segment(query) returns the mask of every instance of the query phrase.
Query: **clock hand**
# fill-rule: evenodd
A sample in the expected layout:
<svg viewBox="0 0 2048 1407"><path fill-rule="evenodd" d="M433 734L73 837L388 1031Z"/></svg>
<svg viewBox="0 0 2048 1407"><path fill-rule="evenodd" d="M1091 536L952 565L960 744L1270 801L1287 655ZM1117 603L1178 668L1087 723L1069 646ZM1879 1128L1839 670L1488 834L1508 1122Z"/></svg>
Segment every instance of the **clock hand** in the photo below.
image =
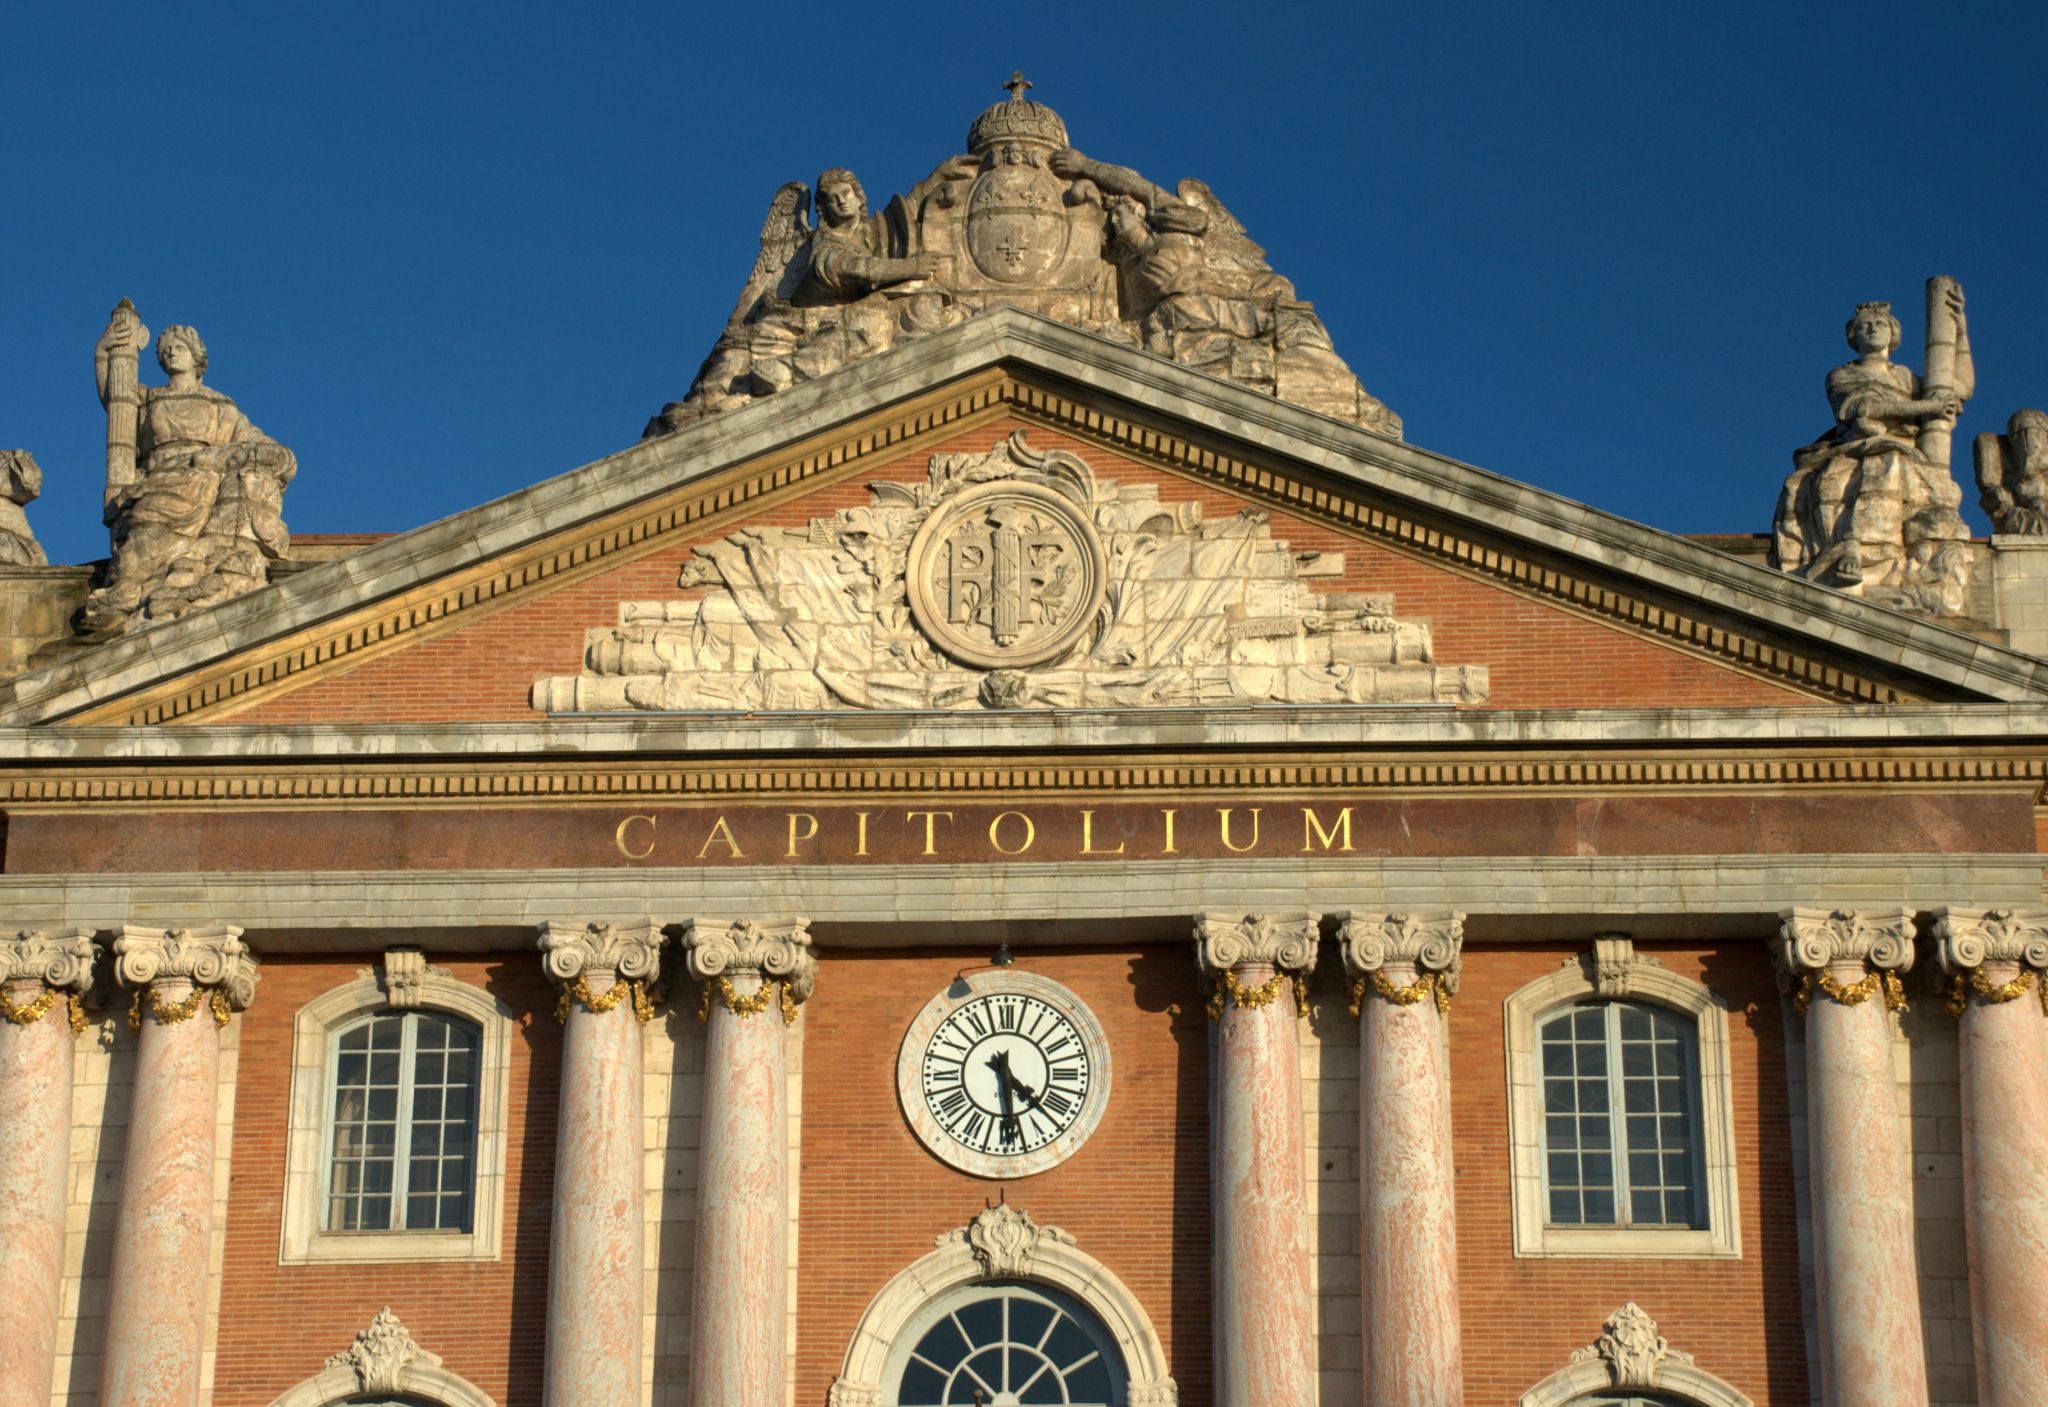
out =
<svg viewBox="0 0 2048 1407"><path fill-rule="evenodd" d="M996 1074L1002 1111L1000 1128L1004 1143L1021 1140L1021 1132L1014 1110L1011 1095L1011 1086L1015 1081L1008 1068L1007 1053L996 1050L986 1064Z"/></svg>

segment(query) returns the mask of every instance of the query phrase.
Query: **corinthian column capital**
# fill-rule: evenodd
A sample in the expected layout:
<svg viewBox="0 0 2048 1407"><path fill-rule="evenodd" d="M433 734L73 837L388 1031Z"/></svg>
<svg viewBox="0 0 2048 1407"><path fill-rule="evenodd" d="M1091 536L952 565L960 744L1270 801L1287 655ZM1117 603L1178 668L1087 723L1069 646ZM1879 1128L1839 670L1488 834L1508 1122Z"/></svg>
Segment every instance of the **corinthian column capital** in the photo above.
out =
<svg viewBox="0 0 2048 1407"><path fill-rule="evenodd" d="M116 976L121 985L143 992L162 982L186 982L196 993L204 989L221 999L214 1004L218 1020L223 1007L239 1011L251 1004L260 975L257 955L242 941L243 929L222 921L204 927L170 929L124 925L117 933L113 946Z"/></svg>
<svg viewBox="0 0 2048 1407"><path fill-rule="evenodd" d="M90 930L77 928L43 930L23 929L11 932L0 931L0 985L35 982L49 989L75 996L84 994L92 984L96 953Z"/></svg>
<svg viewBox="0 0 2048 1407"><path fill-rule="evenodd" d="M1217 977L1243 967L1262 966L1298 976L1313 969L1319 950L1320 915L1306 912L1248 915L1231 912L1206 912L1196 917L1194 928L1197 964L1204 976Z"/></svg>
<svg viewBox="0 0 2048 1407"><path fill-rule="evenodd" d="M1412 1005L1430 996L1440 1012L1446 1012L1459 983L1464 914L1446 909L1387 914L1346 912L1339 915L1339 939L1347 972L1352 978L1352 1014L1359 1015L1368 989L1398 1006Z"/></svg>
<svg viewBox="0 0 2048 1407"><path fill-rule="evenodd" d="M715 983L739 974L753 974L763 982L782 981L792 1002L804 1002L814 989L817 965L805 916L777 922L698 916L684 920L681 940L690 975L699 982Z"/></svg>

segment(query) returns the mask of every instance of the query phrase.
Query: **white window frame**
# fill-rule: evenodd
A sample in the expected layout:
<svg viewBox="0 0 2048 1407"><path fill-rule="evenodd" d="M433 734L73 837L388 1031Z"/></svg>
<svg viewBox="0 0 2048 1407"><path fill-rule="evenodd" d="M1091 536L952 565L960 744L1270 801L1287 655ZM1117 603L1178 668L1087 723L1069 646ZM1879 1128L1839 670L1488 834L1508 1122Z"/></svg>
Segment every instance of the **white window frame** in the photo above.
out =
<svg viewBox="0 0 2048 1407"><path fill-rule="evenodd" d="M1651 958L1635 953L1627 963L1625 989L1602 992L1591 974L1595 962L1578 960L1513 992L1504 1002L1515 1255L1519 1258L1734 1259L1741 1258L1727 1008L1725 1002L1705 986L1676 975ZM1689 1019L1694 1026L1701 1170L1707 1227L1553 1226L1548 1223L1541 1054L1537 1042L1537 1025L1564 1006L1623 1001L1661 1005Z"/></svg>
<svg viewBox="0 0 2048 1407"><path fill-rule="evenodd" d="M375 977L364 977L321 994L300 1010L296 1019L279 1264L360 1264L406 1262L497 1261L500 1257L510 1090L509 1071L514 1012L487 992L429 969L419 980L417 1006L461 1017L480 1029L471 1227L470 1231L329 1231L325 1229L326 1179L331 1157L334 1052L337 1032L364 1016L408 1009L393 1007Z"/></svg>

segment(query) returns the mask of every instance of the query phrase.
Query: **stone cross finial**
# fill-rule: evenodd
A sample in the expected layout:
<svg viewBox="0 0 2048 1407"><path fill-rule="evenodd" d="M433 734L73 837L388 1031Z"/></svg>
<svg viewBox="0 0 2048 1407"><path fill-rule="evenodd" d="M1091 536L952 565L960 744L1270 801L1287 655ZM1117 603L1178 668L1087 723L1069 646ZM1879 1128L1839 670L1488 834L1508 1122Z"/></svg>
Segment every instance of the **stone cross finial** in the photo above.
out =
<svg viewBox="0 0 2048 1407"><path fill-rule="evenodd" d="M209 989L218 993L232 1010L245 1010L252 1000L260 974L257 956L242 940L242 928L218 921L205 927L164 929L123 925L113 943L116 978L126 988L145 989L165 981L185 981L195 989Z"/></svg>
<svg viewBox="0 0 2048 1407"><path fill-rule="evenodd" d="M1012 78L1002 86L1009 91L1011 102L1024 102L1024 93L1035 85L1025 80L1020 70L1013 72Z"/></svg>
<svg viewBox="0 0 2048 1407"><path fill-rule="evenodd" d="M682 942L689 973L697 982L714 983L741 973L757 975L763 982L782 980L793 1002L806 1000L814 988L817 965L805 916L768 924L754 920L698 916L684 920Z"/></svg>

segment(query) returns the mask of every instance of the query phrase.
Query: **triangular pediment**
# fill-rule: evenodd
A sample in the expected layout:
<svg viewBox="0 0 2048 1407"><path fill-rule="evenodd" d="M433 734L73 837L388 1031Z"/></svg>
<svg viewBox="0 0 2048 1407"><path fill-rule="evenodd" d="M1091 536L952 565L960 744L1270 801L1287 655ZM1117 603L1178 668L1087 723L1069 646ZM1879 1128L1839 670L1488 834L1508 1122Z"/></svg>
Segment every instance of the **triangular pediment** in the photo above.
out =
<svg viewBox="0 0 2048 1407"><path fill-rule="evenodd" d="M0 686L0 721L16 724L208 722L227 719L549 598L588 597L547 619L580 652L583 632L621 628L620 603L694 599L677 588L675 562L765 520L808 540L814 520L874 501L866 485L888 466L896 476L980 432L989 448L1019 428L1036 454L1064 446L1132 468L1097 474L1131 523L1145 523L1143 476L1158 475L1469 584L1476 583L1669 653L1786 689L1782 702L2019 701L2048 695L2048 665L1215 379L1018 309L1000 309L749 406L704 419L552 480L304 571L257 593L98 647ZM1408 584L1383 601L1318 582L1311 552L1290 568L1277 565L1289 534L1253 529L1245 545L1288 585L1220 602L1239 639L1279 638L1278 611L1327 625L1334 611L1362 631L1391 635L1432 618L1429 590ZM1299 702L1483 702L1485 649L1435 659L1413 649L1384 662L1430 668L1382 695L1304 695ZM890 693L865 706L836 695L826 706L971 707L973 700ZM1151 530L1203 541L1200 523L1150 516ZM929 662L935 669L1004 667L941 649ZM521 687L581 672L537 662ZM1017 663L1020 672L1058 670L1072 653ZM1169 608L1196 613L1219 603L1190 597ZM717 706L684 690L677 707ZM1311 666L1328 666L1327 649L1310 645ZM1285 690L1242 701L1295 702ZM1067 702L1055 688L1038 705Z"/></svg>

